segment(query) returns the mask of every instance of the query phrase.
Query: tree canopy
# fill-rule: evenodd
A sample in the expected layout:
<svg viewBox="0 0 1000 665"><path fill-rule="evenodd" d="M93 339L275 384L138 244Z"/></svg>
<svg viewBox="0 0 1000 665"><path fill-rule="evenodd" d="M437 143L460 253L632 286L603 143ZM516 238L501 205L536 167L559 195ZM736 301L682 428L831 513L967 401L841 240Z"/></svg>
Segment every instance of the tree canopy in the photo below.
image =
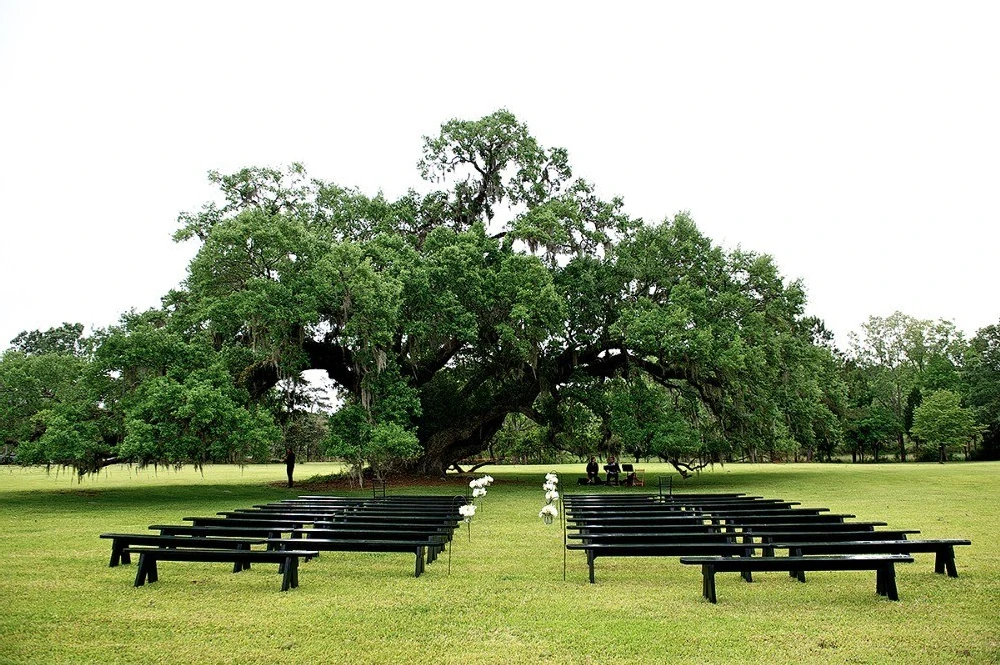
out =
<svg viewBox="0 0 1000 665"><path fill-rule="evenodd" d="M825 361L801 312L805 299L800 283L786 283L769 257L741 251L727 252L711 243L684 212L653 225L627 216L620 199L602 199L588 181L573 178L566 149L545 147L508 111L500 111L478 120L445 122L437 136L426 137L418 169L431 187L391 200L310 178L298 164L283 171L252 167L231 175L211 174L226 202L183 215L177 238L201 242L184 289L168 297L171 327L187 335L203 336L226 358L236 382L258 401L281 380L309 369L324 369L341 391L342 406L330 425L334 448L362 459L386 459L432 474L484 449L510 414L523 414L557 437L572 412L596 424L603 441L689 466L704 450L736 445L762 451L788 446L795 436L826 436L831 418L822 399L828 388L814 370ZM626 416L641 408L648 390L662 408L637 420Z"/></svg>
<svg viewBox="0 0 1000 665"><path fill-rule="evenodd" d="M629 217L620 198L601 198L595 185L573 175L566 149L545 147L507 110L476 120L450 120L424 142L417 168L424 182L395 199L312 178L301 165L208 174L221 193L218 200L180 215L176 241L199 244L182 286L164 296L162 309L128 315L84 344L72 324L44 333L23 333L2 360L0 386L22 397L4 403L0 423L5 442L18 442L21 461L65 463L87 472L111 458L150 464L267 459L284 440L323 435L327 452L383 475L401 469L434 475L487 449L495 440L525 451L537 444L583 456L600 450L668 460L684 473L725 457L831 456L844 440L901 436L908 393L916 384L877 349L893 326L875 326L848 364L819 320L805 316L803 284L785 280L770 256L716 246L684 211L655 223ZM338 406L324 427L307 411L314 398L301 379L305 370L324 370L336 388ZM954 388L956 352L941 344L919 361L926 390ZM40 392L25 364L49 357L77 360L49 361L60 394L76 389L73 411Z"/></svg>

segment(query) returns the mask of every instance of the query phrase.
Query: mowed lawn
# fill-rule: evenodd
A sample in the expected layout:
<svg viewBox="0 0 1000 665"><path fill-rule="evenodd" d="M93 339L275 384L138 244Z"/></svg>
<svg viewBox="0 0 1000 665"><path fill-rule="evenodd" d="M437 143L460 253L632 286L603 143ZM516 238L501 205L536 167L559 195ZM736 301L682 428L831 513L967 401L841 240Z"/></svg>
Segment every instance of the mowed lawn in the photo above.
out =
<svg viewBox="0 0 1000 665"><path fill-rule="evenodd" d="M277 465L153 471L114 467L85 481L36 469L0 467L0 663L283 663L469 664L474 663L984 663L1000 661L1000 463L941 465L726 465L681 482L674 476L674 491L735 491L790 500L904 528L921 529L920 537L970 538L973 546L957 548L958 579L933 574L933 554L917 554L915 564L896 566L900 603L876 596L874 572L810 573L804 585L781 573L757 574L752 585L731 574L718 576L718 605L702 600L700 569L680 565L676 558L605 558L597 561L597 584L589 584L584 554L565 553L560 525L545 526L536 514L543 504L543 474L556 469L566 491L575 492L584 465L557 467L500 466L483 469L497 479L468 531L464 526L447 553L415 579L412 554L327 553L301 567L299 588L283 594L274 565L234 575L226 564L161 563L158 583L134 589L135 565L109 569L110 542L97 537L104 532L147 532L149 526L309 493L309 488L282 489L283 467ZM457 478L453 486L417 488L388 485L391 493L464 493L465 482ZM603 492L656 491L656 477L671 474L668 465L645 464L647 487ZM297 477L331 473L333 465L299 465Z"/></svg>

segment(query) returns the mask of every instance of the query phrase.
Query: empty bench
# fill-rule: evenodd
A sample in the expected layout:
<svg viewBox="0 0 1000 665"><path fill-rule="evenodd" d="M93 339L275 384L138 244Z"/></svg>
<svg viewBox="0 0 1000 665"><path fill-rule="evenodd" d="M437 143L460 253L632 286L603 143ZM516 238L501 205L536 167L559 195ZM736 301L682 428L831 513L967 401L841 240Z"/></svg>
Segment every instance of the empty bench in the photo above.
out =
<svg viewBox="0 0 1000 665"><path fill-rule="evenodd" d="M134 546L150 546L166 548L234 549L243 550L250 550L253 545L260 545L267 541L263 538L210 538L206 537L142 534L107 533L99 535L102 539L112 539L112 546L109 567L115 567L121 564L127 565L131 563L127 548Z"/></svg>
<svg viewBox="0 0 1000 665"><path fill-rule="evenodd" d="M824 571L876 570L876 592L894 601L898 600L894 564L914 562L912 556L896 554L887 555L856 555L848 556L840 555L773 557L724 557L708 556L680 557L680 563L688 565L698 565L702 566L703 586L703 596L712 603L716 603L716 593L715 574L721 572L727 572Z"/></svg>
<svg viewBox="0 0 1000 665"><path fill-rule="evenodd" d="M586 551L590 582L595 583L594 563L596 558L609 556L654 557L676 557L690 555L711 555L734 556L741 558L752 558L752 551L762 546L749 543L713 542L707 539L699 542L672 541L668 539L661 542L618 543L604 542L593 542L567 545L566 550L582 550Z"/></svg>
<svg viewBox="0 0 1000 665"><path fill-rule="evenodd" d="M282 578L281 592L298 586L298 571L300 559L308 559L319 555L317 551L297 550L262 550L216 549L141 548L129 547L124 550L125 555L136 554L139 558L138 567L134 585L137 587L158 581L158 568L156 564L160 561L221 562L234 564L234 572L238 572L253 563L276 563L281 566Z"/></svg>
<svg viewBox="0 0 1000 665"><path fill-rule="evenodd" d="M413 553L415 557L414 577L418 577L425 571L426 551L431 548L438 549L444 546L444 536L437 537L428 535L419 539L393 539L387 536L383 538L317 538L268 540L269 546L275 547L280 552L282 548L296 545L319 551L362 552L376 553L393 552Z"/></svg>
<svg viewBox="0 0 1000 665"><path fill-rule="evenodd" d="M874 540L791 542L773 543L774 548L787 548L790 556L800 556L814 554L892 554L935 553L935 573L943 574L947 571L949 577L958 577L955 561L954 546L971 545L971 541L963 539L923 539L921 540ZM800 571L789 571L799 573L795 576L804 582L804 574Z"/></svg>

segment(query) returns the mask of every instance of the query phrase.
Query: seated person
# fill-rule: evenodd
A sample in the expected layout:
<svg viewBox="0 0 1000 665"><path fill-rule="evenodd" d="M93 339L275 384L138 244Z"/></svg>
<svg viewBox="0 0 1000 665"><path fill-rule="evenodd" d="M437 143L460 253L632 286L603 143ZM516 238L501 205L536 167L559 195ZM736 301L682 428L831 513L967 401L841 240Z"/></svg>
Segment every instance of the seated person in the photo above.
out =
<svg viewBox="0 0 1000 665"><path fill-rule="evenodd" d="M587 478L588 484L592 485L597 484L599 477L599 467L595 457L592 456L586 467Z"/></svg>
<svg viewBox="0 0 1000 665"><path fill-rule="evenodd" d="M614 456L609 456L608 460L608 464L604 466L607 475L606 484L620 484L618 479L620 471L620 468Z"/></svg>

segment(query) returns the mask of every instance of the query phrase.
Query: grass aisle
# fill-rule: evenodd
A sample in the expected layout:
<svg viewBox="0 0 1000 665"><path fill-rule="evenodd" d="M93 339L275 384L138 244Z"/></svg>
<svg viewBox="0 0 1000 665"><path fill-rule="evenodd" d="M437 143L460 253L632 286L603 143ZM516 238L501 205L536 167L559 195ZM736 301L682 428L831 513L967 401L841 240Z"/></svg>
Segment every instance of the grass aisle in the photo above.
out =
<svg viewBox="0 0 1000 665"><path fill-rule="evenodd" d="M728 465L674 485L678 491L738 491L793 500L901 528L920 528L920 537L969 537L974 545L957 549L958 579L933 574L933 554L916 554L916 563L897 567L899 604L876 596L873 573L812 573L803 585L782 574L759 574L749 586L736 575L719 575L717 606L702 600L700 571L669 558L600 558L595 586L588 583L584 554L571 552L564 582L562 531L539 520L545 467L506 466L482 469L497 478L467 534L464 526L453 542L450 576L447 552L419 578L412 578L412 554L327 553L301 567L299 588L282 594L272 565L233 576L223 564L162 563L158 583L134 589L135 566L108 568L110 542L97 537L102 532L144 532L153 523L178 523L187 515L206 515L310 492L272 485L283 478L283 466L223 467L153 473L118 466L79 484L72 476L3 467L0 477L0 663L34 664L49 663L352 663L709 663L987 663L1000 661L1000 537L997 530L1000 463L934 465ZM621 491L656 491L656 477L671 472L667 465L645 464L647 487ZM464 493L465 485L457 480L453 488L389 488L398 493ZM570 493L584 465L555 467ZM301 465L299 475L331 473L324 465Z"/></svg>

